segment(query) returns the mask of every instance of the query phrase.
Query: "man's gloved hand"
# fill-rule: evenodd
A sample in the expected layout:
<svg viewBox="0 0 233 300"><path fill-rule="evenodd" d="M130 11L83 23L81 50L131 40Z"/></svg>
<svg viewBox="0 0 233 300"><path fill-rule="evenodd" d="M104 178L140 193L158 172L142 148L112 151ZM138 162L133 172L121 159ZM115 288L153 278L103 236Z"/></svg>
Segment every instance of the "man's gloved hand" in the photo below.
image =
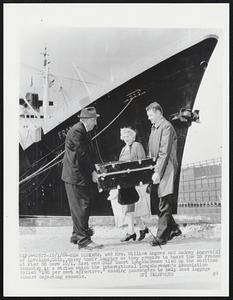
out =
<svg viewBox="0 0 233 300"><path fill-rule="evenodd" d="M160 180L160 178L159 174L155 172L152 176L153 185L154 184L159 184Z"/></svg>
<svg viewBox="0 0 233 300"><path fill-rule="evenodd" d="M97 181L97 177L98 179L97 173L98 172L94 171L92 173L92 180L95 184Z"/></svg>

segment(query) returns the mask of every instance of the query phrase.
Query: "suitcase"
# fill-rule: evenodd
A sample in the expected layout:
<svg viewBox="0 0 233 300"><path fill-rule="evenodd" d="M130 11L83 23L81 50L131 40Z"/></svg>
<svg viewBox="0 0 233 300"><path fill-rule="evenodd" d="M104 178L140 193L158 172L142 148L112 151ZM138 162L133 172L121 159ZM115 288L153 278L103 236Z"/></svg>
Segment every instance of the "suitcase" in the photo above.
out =
<svg viewBox="0 0 233 300"><path fill-rule="evenodd" d="M109 190L117 188L118 189L126 187L131 187L150 183L151 181L155 163L156 162L154 158L147 158L142 160L122 162L117 161L101 164L95 164L98 176L97 183L99 191Z"/></svg>

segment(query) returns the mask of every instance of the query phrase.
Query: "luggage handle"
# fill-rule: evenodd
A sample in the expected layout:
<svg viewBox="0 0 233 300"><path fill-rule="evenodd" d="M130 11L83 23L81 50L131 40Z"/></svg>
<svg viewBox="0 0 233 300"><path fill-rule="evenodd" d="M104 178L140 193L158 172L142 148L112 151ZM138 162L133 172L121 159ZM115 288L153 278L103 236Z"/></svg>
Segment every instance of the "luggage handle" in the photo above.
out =
<svg viewBox="0 0 233 300"><path fill-rule="evenodd" d="M150 170L154 169L154 167L152 164L151 166L145 167L140 168L130 169L119 171L106 173L98 174L97 175L98 178L103 179L100 177L105 177L107 176L121 174L135 172L145 170L152 169Z"/></svg>

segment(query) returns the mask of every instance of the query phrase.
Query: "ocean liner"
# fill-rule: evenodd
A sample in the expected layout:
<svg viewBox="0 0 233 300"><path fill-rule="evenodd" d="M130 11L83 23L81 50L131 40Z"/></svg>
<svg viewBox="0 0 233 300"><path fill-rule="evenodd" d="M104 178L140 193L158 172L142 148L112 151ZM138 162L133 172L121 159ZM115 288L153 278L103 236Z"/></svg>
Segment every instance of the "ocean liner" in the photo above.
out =
<svg viewBox="0 0 233 300"><path fill-rule="evenodd" d="M138 139L146 149L150 130L150 124L147 119L145 108L151 102L157 100L163 108L165 117L172 122L176 130L178 138L178 154L179 170L175 185L175 192L174 211L176 213L179 184L179 177L184 147L189 126L194 122L199 120L199 111L193 111L195 99L202 79L218 39L217 35L210 35L192 39L184 37L184 42L176 45L173 50L171 45L168 52L161 48L161 54L157 61L150 61L141 65L141 69L135 68L134 72L128 70L128 78L124 76L91 94L88 93L88 87L79 72L78 67L74 66L89 95L80 99L72 106L67 105L67 109L63 109L58 113L52 113L56 98L53 102L48 96L49 87L54 83L49 68L47 48L44 52L43 85L43 100L39 99L38 93L34 92L27 93L25 97L19 99L20 103L19 163L20 167L19 198L19 216L38 215L70 215L69 209L63 182L61 180L62 158L64 150L64 143L66 134L70 127L78 121L78 114L83 107L95 106L97 111L101 116L98 121L98 126L95 132L90 133L92 140L91 146L94 154L96 163L102 163L116 160L123 145L119 138L120 127L128 125L135 127L138 133ZM98 192L97 187L93 183L93 196L92 215L112 215L111 206L107 198L107 192ZM123 67L127 70L127 64Z"/></svg>

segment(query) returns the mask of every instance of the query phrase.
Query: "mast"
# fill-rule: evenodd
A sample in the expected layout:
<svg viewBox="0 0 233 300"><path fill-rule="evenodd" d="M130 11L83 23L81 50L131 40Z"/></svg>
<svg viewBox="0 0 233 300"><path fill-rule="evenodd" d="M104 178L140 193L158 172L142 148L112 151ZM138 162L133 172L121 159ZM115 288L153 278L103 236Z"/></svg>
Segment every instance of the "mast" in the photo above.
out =
<svg viewBox="0 0 233 300"><path fill-rule="evenodd" d="M47 58L48 54L47 52L47 48L45 46L45 50L44 53L40 53L44 56L44 60L43 64L44 68L43 77L43 107L44 121L45 125L47 120L48 120L49 114L49 108L48 91L48 75L49 71L48 64L50 63Z"/></svg>

